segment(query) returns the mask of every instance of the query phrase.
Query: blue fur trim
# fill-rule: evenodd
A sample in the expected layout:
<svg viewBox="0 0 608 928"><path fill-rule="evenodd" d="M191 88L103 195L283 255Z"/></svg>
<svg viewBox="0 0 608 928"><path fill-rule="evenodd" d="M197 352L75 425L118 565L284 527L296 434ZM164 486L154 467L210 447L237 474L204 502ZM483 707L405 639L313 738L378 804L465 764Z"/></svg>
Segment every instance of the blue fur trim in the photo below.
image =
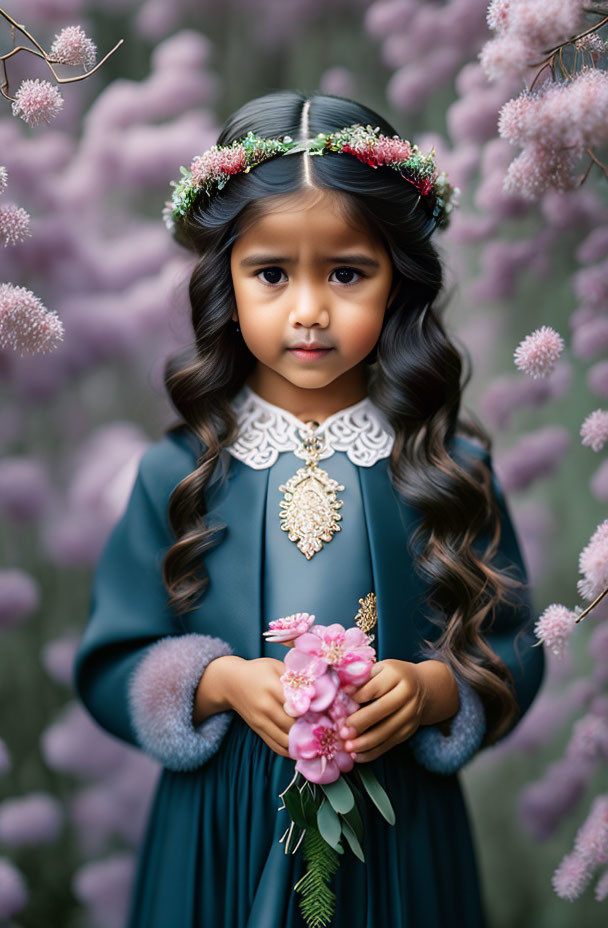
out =
<svg viewBox="0 0 608 928"><path fill-rule="evenodd" d="M451 723L450 736L444 736L436 725L420 726L412 737L407 740L416 760L432 772L443 774L453 774L466 764L478 750L486 730L486 720L483 704L478 694L470 684L455 674L459 695L459 708Z"/></svg>
<svg viewBox="0 0 608 928"><path fill-rule="evenodd" d="M132 674L129 683L129 716L138 741L143 750L169 769L176 771L189 771L201 766L217 751L234 715L231 709L210 716L195 728L192 721L196 690L206 667L215 658L233 653L230 645L219 637L193 633L162 638L148 647Z"/></svg>

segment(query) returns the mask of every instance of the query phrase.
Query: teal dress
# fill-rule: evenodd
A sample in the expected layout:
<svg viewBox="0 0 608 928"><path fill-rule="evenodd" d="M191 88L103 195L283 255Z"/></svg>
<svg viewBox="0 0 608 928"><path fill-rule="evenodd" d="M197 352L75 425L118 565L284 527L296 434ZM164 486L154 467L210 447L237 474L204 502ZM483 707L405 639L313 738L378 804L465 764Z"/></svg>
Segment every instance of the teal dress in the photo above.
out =
<svg viewBox="0 0 608 928"><path fill-rule="evenodd" d="M209 655L198 665L195 651L179 651L183 644L213 648L211 657L231 652L247 658L267 656L283 660L287 649L262 637L270 619L300 611L314 612L318 623L352 625L361 598L373 590L378 594L378 622L372 631L378 659L420 660L422 635L431 640L437 629L410 610L425 595L409 564L403 564L409 527L389 482L387 458L362 468L338 450L320 465L344 486L341 531L308 561L280 527L278 489L303 463L290 451L281 452L270 467L255 469L224 453L208 492L209 519L224 537L204 558L210 581L201 609L178 622L165 608L166 593L158 576L161 557L171 541L166 516L167 499L177 482L196 467L197 439L185 428L166 436L146 453L126 512L110 538L96 571L91 616L76 659L75 683L82 702L105 729L165 761L141 845L127 928L305 928L293 887L303 873L302 853L286 854L280 839L289 822L278 797L293 778L294 760L277 754L233 711L216 714L195 731L173 737L157 718L150 728L146 695L141 668L148 661L152 683L173 672L171 662L153 666L153 651L174 646L183 659L183 678L196 685ZM482 897L469 819L457 772L439 774L419 763L406 740L370 763L395 808L396 824L391 827L373 807L363 807L365 864L346 848L332 883L336 895L335 928L448 928L485 926ZM523 715L532 701L544 675L542 649L527 647L514 659L511 640L530 619L529 603L523 612L507 614L497 626L496 646L516 676L517 697ZM507 509L502 554L523 567Z"/></svg>

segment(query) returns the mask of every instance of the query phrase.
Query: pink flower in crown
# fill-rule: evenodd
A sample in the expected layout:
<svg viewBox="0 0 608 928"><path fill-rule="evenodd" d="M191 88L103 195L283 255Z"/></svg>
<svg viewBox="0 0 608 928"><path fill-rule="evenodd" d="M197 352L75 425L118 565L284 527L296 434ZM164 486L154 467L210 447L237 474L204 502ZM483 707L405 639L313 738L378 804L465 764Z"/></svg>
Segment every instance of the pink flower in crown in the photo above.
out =
<svg viewBox="0 0 608 928"><path fill-rule="evenodd" d="M309 780L316 783L330 783L336 781L342 772L348 772L353 768L354 762L349 752L344 750L344 743L338 733L341 722L336 723L328 715L309 712L297 720L288 731L289 755L297 761L294 768Z"/></svg>
<svg viewBox="0 0 608 928"><path fill-rule="evenodd" d="M368 644L372 639L356 625L345 629L339 622L328 626L314 625L310 632L300 635L295 644L295 649L320 657L337 672L341 685L360 685L370 677L372 663L376 660L375 650Z"/></svg>
<svg viewBox="0 0 608 928"><path fill-rule="evenodd" d="M224 175L232 175L244 170L247 162L245 149L241 146L236 146L231 149L218 150L213 148L203 154L194 158L191 164L190 169L192 176L192 183L196 186L201 186L211 178L218 178Z"/></svg>
<svg viewBox="0 0 608 928"><path fill-rule="evenodd" d="M269 641L274 642L279 642L290 641L307 632L315 620L315 615L304 612L300 612L268 622L270 631L263 632L263 636Z"/></svg>
<svg viewBox="0 0 608 928"><path fill-rule="evenodd" d="M324 660L301 651L294 647L290 649L284 661L286 669L280 678L285 696L284 710L291 717L303 716L308 710L319 712L326 710L333 702L339 689L340 682L337 673L329 668Z"/></svg>
<svg viewBox="0 0 608 928"><path fill-rule="evenodd" d="M411 145L406 141L396 138L390 138L382 134L378 139L375 149L376 160L376 164L380 165L398 161L404 161L409 159L413 152Z"/></svg>

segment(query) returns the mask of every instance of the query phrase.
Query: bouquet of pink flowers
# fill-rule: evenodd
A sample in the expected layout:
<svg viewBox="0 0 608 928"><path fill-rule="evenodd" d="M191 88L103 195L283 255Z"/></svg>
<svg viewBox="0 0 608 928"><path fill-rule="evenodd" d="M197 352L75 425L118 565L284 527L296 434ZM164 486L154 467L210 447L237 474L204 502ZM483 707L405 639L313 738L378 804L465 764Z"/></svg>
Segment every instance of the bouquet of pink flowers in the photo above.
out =
<svg viewBox="0 0 608 928"><path fill-rule="evenodd" d="M295 853L302 842L307 871L293 888L303 894L299 906L309 928L317 928L328 923L334 911L335 895L326 883L339 866L339 855L344 854L343 836L354 853L362 862L363 822L357 805L366 793L389 824L395 824L395 814L389 799L368 764L355 764L354 755L346 751L340 733L346 718L360 706L349 694L369 680L376 655L370 644L374 637L355 626L346 629L338 622L327 626L315 624L315 616L307 613L297 613L270 622L265 637L272 642L294 642L284 661L286 669L280 678L285 694L284 711L296 719L289 732L289 755L296 760L294 779L280 795L291 822L280 840L285 842L285 853Z"/></svg>

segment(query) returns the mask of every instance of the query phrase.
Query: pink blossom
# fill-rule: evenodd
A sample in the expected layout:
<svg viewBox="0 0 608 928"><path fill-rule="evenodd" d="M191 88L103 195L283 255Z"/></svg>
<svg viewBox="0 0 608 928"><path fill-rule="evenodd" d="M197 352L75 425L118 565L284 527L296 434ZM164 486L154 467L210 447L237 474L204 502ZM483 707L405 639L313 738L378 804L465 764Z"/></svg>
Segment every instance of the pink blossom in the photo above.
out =
<svg viewBox="0 0 608 928"><path fill-rule="evenodd" d="M546 608L534 626L535 634L547 647L551 649L554 655L559 657L564 653L568 640L574 629L577 617L576 613L557 603L553 603Z"/></svg>
<svg viewBox="0 0 608 928"><path fill-rule="evenodd" d="M0 207L0 242L4 247L21 243L31 236L30 225L30 216L26 210L13 204L7 204Z"/></svg>
<svg viewBox="0 0 608 928"><path fill-rule="evenodd" d="M358 710L360 706L348 693L345 689L339 689L337 692L333 702L326 711L326 714L336 722L340 722L352 713Z"/></svg>
<svg viewBox="0 0 608 928"><path fill-rule="evenodd" d="M572 901L580 896L589 883L592 874L592 870L588 862L575 853L570 853L564 857L552 876L552 884L556 893L560 898Z"/></svg>
<svg viewBox="0 0 608 928"><path fill-rule="evenodd" d="M572 757L583 757L590 761L597 761L603 758L608 759L608 720L590 712L574 723L572 735L566 749L566 755Z"/></svg>
<svg viewBox="0 0 608 928"><path fill-rule="evenodd" d="M287 669L280 677L285 697L284 709L287 714L293 717L301 716L309 710L320 712L326 710L333 700L338 690L340 681L336 672L328 668L327 662L318 657L312 656L294 646L286 656L284 662Z"/></svg>
<svg viewBox="0 0 608 928"><path fill-rule="evenodd" d="M572 169L577 159L577 153L573 151L549 149L535 142L527 144L517 158L510 164L503 182L504 193L520 196L530 201L534 201L551 188L562 191L575 189L575 180L572 175Z"/></svg>
<svg viewBox="0 0 608 928"><path fill-rule="evenodd" d="M581 858L593 865L604 864L608 863L608 794L597 795L593 801L591 810L587 818L578 831L575 839L574 850Z"/></svg>
<svg viewBox="0 0 608 928"><path fill-rule="evenodd" d="M584 579L580 579L577 583L577 588L580 595L588 601L593 601L608 585L608 520L604 520L595 530L589 542L582 551L579 557L579 571L584 574Z"/></svg>
<svg viewBox="0 0 608 928"><path fill-rule="evenodd" d="M580 37L573 43L575 48L579 51L584 51L588 52L592 55L594 62L598 55L605 53L608 49L608 42L602 40L598 33L590 33Z"/></svg>
<svg viewBox="0 0 608 928"><path fill-rule="evenodd" d="M270 631L262 632L267 641L276 642L283 642L293 640L308 631L310 627L315 621L315 615L304 612L300 612L268 622Z"/></svg>
<svg viewBox="0 0 608 928"><path fill-rule="evenodd" d="M31 521L37 518L44 512L50 497L50 482L45 469L40 461L30 457L16 456L5 456L0 462L0 512L14 522Z"/></svg>
<svg viewBox="0 0 608 928"><path fill-rule="evenodd" d="M605 869L601 875L595 887L595 897L596 901L605 901L608 897L608 869Z"/></svg>
<svg viewBox="0 0 608 928"><path fill-rule="evenodd" d="M111 772L122 759L127 749L125 745L102 730L76 702L70 702L61 712L58 717L42 734L40 741L42 754L46 762L52 769L86 778L99 778Z"/></svg>
<svg viewBox="0 0 608 928"><path fill-rule="evenodd" d="M608 360L606 361L600 361L595 364L588 370L586 380L589 390L599 396L608 399Z"/></svg>
<svg viewBox="0 0 608 928"><path fill-rule="evenodd" d="M518 801L518 817L523 827L539 840L544 840L554 832L562 818L573 809L583 793L595 766L582 758L565 758L551 763L542 779L529 784L521 791Z"/></svg>
<svg viewBox="0 0 608 928"><path fill-rule="evenodd" d="M337 672L341 685L351 685L359 686L369 678L372 664L376 659L375 651L368 643L373 639L355 625L346 629L338 623L327 626L317 624L312 627L311 631L300 636L294 645L297 649L321 658Z"/></svg>
<svg viewBox="0 0 608 928"><path fill-rule="evenodd" d="M486 13L486 17L488 29L503 32L508 29L510 7L512 0L491 0Z"/></svg>
<svg viewBox="0 0 608 928"><path fill-rule="evenodd" d="M514 359L517 367L534 378L545 377L552 372L556 361L559 357L565 346L564 340L554 328L544 325L525 338L519 345L514 353Z"/></svg>
<svg viewBox="0 0 608 928"><path fill-rule="evenodd" d="M605 350L608 346L608 318L604 316L599 317L593 318L580 325L575 329L572 339L572 351L574 355L584 360L588 360L596 356Z"/></svg>
<svg viewBox="0 0 608 928"><path fill-rule="evenodd" d="M72 888L75 896L88 907L92 919L96 924L105 928L121 928L125 924L135 871L135 857L131 852L119 851L104 859L88 862L80 866L73 875Z"/></svg>
<svg viewBox="0 0 608 928"><path fill-rule="evenodd" d="M608 439L608 411L601 409L597 409L586 417L581 427L580 433L582 437L582 443L584 446L591 447L593 451L597 452L601 450Z"/></svg>
<svg viewBox="0 0 608 928"><path fill-rule="evenodd" d="M27 906L29 895L23 874L6 858L1 856L0 861L0 920L7 920Z"/></svg>
<svg viewBox="0 0 608 928"><path fill-rule="evenodd" d="M577 271L572 275L572 285L577 298L598 308L603 312L608 295L608 259L588 267Z"/></svg>
<svg viewBox="0 0 608 928"><path fill-rule="evenodd" d="M318 85L322 93L338 96L355 97L357 90L356 78L352 70L341 66L334 66L325 70L320 77Z"/></svg>
<svg viewBox="0 0 608 928"><path fill-rule="evenodd" d="M60 63L71 65L83 65L86 72L95 65L97 49L94 43L86 35L80 26L70 26L65 28L56 36L49 54Z"/></svg>
<svg viewBox="0 0 608 928"><path fill-rule="evenodd" d="M578 247L575 253L576 260L582 264L591 264L608 255L608 223L591 229L587 235Z"/></svg>
<svg viewBox="0 0 608 928"><path fill-rule="evenodd" d="M384 2L374 2L364 13L364 24L366 32L377 38L397 33L411 26L411 21L415 5L415 0L399 0L395 2L391 0Z"/></svg>
<svg viewBox="0 0 608 928"><path fill-rule="evenodd" d="M22 82L15 95L15 100L12 104L12 112L14 116L19 116L31 127L37 127L41 122L50 123L62 109L64 101L57 87L46 81L37 79L27 79Z"/></svg>
<svg viewBox="0 0 608 928"><path fill-rule="evenodd" d="M525 36L517 36L509 34L499 36L486 42L478 55L480 65L490 81L495 81L506 76L520 76L530 69L531 63L537 60L538 46Z"/></svg>
<svg viewBox="0 0 608 928"><path fill-rule="evenodd" d="M496 457L495 465L497 474L505 490L516 490L525 489L541 477L555 473L571 442L571 434L564 426L545 426L529 434L525 434L512 446Z"/></svg>
<svg viewBox="0 0 608 928"><path fill-rule="evenodd" d="M63 338L63 326L56 312L47 310L39 298L29 289L3 282L0 286L0 347L10 348L23 354L45 353L54 349Z"/></svg>
<svg viewBox="0 0 608 928"><path fill-rule="evenodd" d="M310 712L296 720L289 730L289 755L298 761L294 768L314 783L331 783L338 779L341 773L352 769L354 762L349 752L344 751L344 743L338 734L339 722L335 722L327 715Z"/></svg>
<svg viewBox="0 0 608 928"><path fill-rule="evenodd" d="M554 46L576 32L582 15L580 0L546 0L540 5L534 0L493 0L487 14L487 20L490 27L513 35L530 36L541 45L549 47Z"/></svg>
<svg viewBox="0 0 608 928"><path fill-rule="evenodd" d="M40 588L38 583L30 574L19 568L5 568L0 570L0 627L6 628L19 624L39 607L40 601Z"/></svg>
<svg viewBox="0 0 608 928"><path fill-rule="evenodd" d="M133 749L126 750L122 761L99 781L88 785L74 793L68 801L70 819L75 829L79 846L83 854L90 857L102 852L110 839L117 836L133 847L137 846L143 836L151 801L161 768L159 764L143 752Z"/></svg>
<svg viewBox="0 0 608 928"><path fill-rule="evenodd" d="M567 95L568 109L579 144L583 146L600 145L608 139L608 74L605 70L593 67L584 66L567 85Z"/></svg>
<svg viewBox="0 0 608 928"><path fill-rule="evenodd" d="M4 800L0 805L0 842L11 847L20 847L26 845L35 845L54 842L59 835L63 822L63 811L59 801L48 794L40 792L17 798Z"/></svg>
<svg viewBox="0 0 608 928"><path fill-rule="evenodd" d="M50 677L59 683L70 686L73 679L73 667L75 654L79 644L81 635L74 633L46 642L41 651L41 661Z"/></svg>

